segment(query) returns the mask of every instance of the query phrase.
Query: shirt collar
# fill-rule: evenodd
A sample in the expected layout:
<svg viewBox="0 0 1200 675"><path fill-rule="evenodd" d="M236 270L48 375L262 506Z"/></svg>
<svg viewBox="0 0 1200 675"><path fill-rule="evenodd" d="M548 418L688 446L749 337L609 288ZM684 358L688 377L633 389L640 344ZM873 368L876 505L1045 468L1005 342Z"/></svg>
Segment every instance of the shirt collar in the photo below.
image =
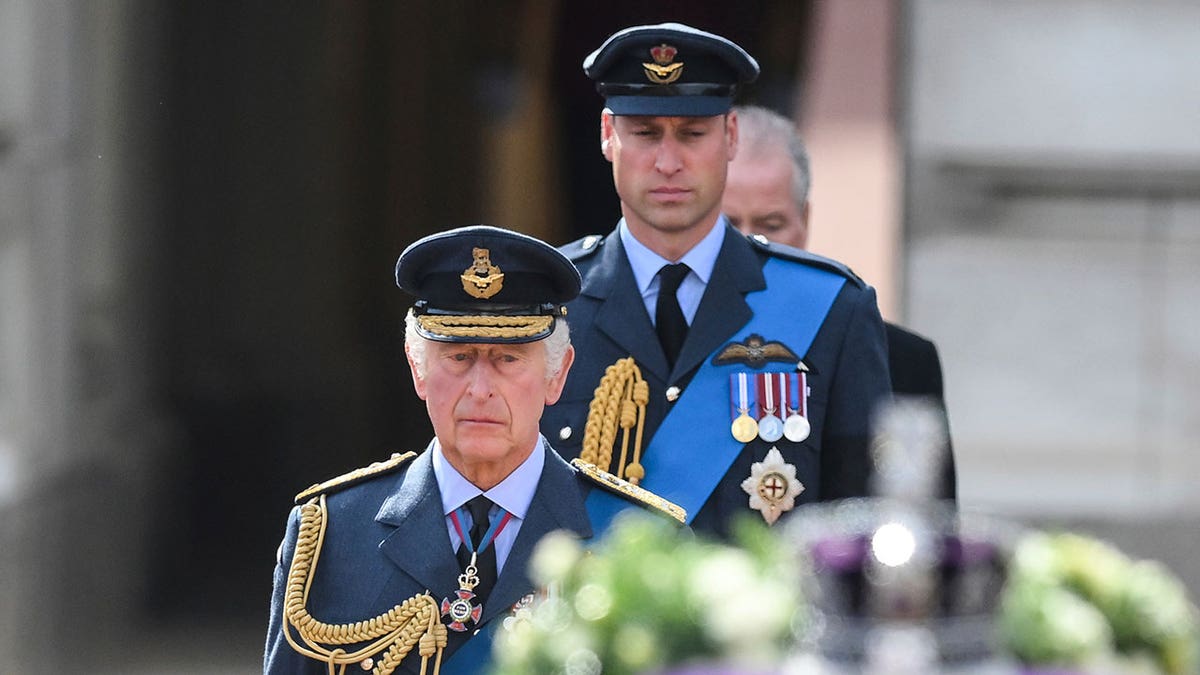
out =
<svg viewBox="0 0 1200 675"><path fill-rule="evenodd" d="M624 218L618 224L619 235L632 269L639 291L644 294L649 288L662 266L674 262L664 258L637 240L629 230ZM692 272L706 285L710 278L724 239L726 228L726 219L722 213L708 234L682 257L680 261L688 265Z"/></svg>
<svg viewBox="0 0 1200 675"><path fill-rule="evenodd" d="M446 459L439 442L435 438L432 449L433 470L440 490L444 515L448 515L474 497L483 494L494 503L518 519L524 519L537 487L545 463L544 440L540 436L530 455L511 473L501 482L489 490L483 492L459 473Z"/></svg>

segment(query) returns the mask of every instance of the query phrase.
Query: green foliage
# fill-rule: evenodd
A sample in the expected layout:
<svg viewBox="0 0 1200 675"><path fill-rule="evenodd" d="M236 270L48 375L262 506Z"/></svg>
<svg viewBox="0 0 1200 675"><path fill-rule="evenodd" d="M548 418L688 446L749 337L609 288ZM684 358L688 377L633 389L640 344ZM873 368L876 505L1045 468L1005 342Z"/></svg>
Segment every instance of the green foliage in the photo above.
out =
<svg viewBox="0 0 1200 675"><path fill-rule="evenodd" d="M735 546L726 546L696 537L660 519L636 513L620 519L602 542L589 552L566 534L551 534L535 550L530 570L535 582L549 591L522 620L513 622L497 636L495 652L497 674L600 672L600 663L606 675L641 673L693 661L713 661L751 665L777 662L791 641L802 600L795 565L765 525L748 521L739 525Z"/></svg>
<svg viewBox="0 0 1200 675"><path fill-rule="evenodd" d="M1189 602L1185 588L1164 566L1152 561L1133 561L1107 543L1072 533L1052 534L1037 533L1024 538L1015 551L1002 604L999 625L1003 642L1012 653L1029 664L1082 665L1118 657L1149 662L1168 675L1188 675L1200 671L1200 627L1195 606Z"/></svg>

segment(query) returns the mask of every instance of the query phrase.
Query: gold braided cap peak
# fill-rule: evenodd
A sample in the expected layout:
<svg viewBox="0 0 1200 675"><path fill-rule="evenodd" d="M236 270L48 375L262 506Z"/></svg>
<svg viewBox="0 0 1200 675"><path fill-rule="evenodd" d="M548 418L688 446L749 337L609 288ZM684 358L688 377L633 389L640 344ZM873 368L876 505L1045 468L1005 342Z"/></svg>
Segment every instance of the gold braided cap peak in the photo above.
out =
<svg viewBox="0 0 1200 675"><path fill-rule="evenodd" d="M388 460L373 463L365 467L359 468L342 475L311 486L296 495L294 499L294 504L300 504L317 495L336 491L343 489L368 478L388 473L401 467L410 460L416 457L417 453L411 451L403 453L393 453Z"/></svg>
<svg viewBox="0 0 1200 675"><path fill-rule="evenodd" d="M579 458L575 458L570 462L582 475L597 485L609 491L629 498L666 515L682 524L686 524L687 515L685 509L645 489L635 485Z"/></svg>
<svg viewBox="0 0 1200 675"><path fill-rule="evenodd" d="M532 337L549 330L555 317L547 315L525 316L469 315L420 315L416 319L423 329L432 334L449 338L515 339Z"/></svg>

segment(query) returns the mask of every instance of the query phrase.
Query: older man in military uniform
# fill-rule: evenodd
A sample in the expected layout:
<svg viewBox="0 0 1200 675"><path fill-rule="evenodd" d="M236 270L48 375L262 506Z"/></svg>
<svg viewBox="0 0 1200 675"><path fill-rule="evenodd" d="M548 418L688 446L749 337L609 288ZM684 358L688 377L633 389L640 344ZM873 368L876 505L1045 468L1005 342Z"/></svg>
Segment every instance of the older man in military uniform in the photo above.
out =
<svg viewBox="0 0 1200 675"><path fill-rule="evenodd" d="M678 508L586 464L568 465L540 436L537 425L544 406L557 401L574 357L562 306L578 294L581 278L571 262L551 246L523 234L477 225L427 237L406 248L396 264L396 283L419 299L407 316L406 351L417 395L425 401L436 437L422 454L408 452L304 490L296 497L276 567L264 673L321 673L365 670L374 672L469 673L483 670L489 662L492 631L533 589L525 571L533 547L548 531L566 529L587 540L604 531L589 515L584 503L593 486L603 486L606 497L591 497L608 511L638 504L682 521Z"/></svg>
<svg viewBox="0 0 1200 675"><path fill-rule="evenodd" d="M559 403L544 414L541 428L567 456L580 455L683 506L696 530L724 535L736 515L757 513L770 524L801 503L865 495L869 480L870 415L890 393L883 328L874 291L840 263L737 233L720 213L727 166L738 150L738 119L730 110L737 87L758 77L758 63L739 46L717 35L673 23L628 28L609 37L582 65L607 103L600 120L602 153L611 163L623 217L610 235L588 237L562 248L584 275L581 296L569 305L579 355Z"/></svg>

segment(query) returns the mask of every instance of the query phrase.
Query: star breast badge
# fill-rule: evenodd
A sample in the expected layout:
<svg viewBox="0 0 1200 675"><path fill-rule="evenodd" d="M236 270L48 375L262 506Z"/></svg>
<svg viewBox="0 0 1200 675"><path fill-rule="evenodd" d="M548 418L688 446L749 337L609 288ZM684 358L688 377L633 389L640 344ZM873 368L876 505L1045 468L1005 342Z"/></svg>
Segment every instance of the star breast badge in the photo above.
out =
<svg viewBox="0 0 1200 675"><path fill-rule="evenodd" d="M760 511L766 523L773 524L781 514L794 508L796 497L805 489L802 483L796 479L796 466L785 463L781 454L776 447L772 447L763 461L753 463L751 467L751 475L741 483L741 487L749 496L749 508Z"/></svg>
<svg viewBox="0 0 1200 675"><path fill-rule="evenodd" d="M533 617L533 606L536 599L535 594L531 593L525 596L513 605L509 615L502 621L502 626L505 630L510 631L516 630L522 623L532 623Z"/></svg>

